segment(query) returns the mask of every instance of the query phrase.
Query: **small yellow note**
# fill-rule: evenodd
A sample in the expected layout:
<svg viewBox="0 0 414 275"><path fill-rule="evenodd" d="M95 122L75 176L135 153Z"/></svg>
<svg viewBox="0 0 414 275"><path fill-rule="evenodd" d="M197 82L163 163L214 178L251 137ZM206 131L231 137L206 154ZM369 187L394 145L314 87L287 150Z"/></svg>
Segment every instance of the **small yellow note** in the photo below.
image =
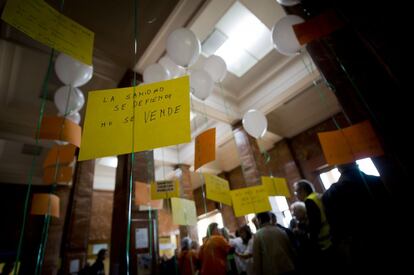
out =
<svg viewBox="0 0 414 275"><path fill-rule="evenodd" d="M243 216L252 213L258 213L267 211L271 210L271 206L269 202L267 191L263 185L251 187L246 188L238 189L230 191L235 215L237 217Z"/></svg>
<svg viewBox="0 0 414 275"><path fill-rule="evenodd" d="M268 196L284 196L288 198L291 197L290 191L285 178L270 177L266 177L264 176L262 177L261 178L262 184L265 188L268 194Z"/></svg>
<svg viewBox="0 0 414 275"><path fill-rule="evenodd" d="M153 200L164 199L174 197L179 197L180 193L179 186L179 182L180 181L177 180L173 181L162 181L152 182L151 185L151 199Z"/></svg>
<svg viewBox="0 0 414 275"><path fill-rule="evenodd" d="M60 200L58 196L53 194L43 193L34 193L32 199L31 215L44 215L48 214L55 217L59 218L60 214Z"/></svg>
<svg viewBox="0 0 414 275"><path fill-rule="evenodd" d="M196 170L203 165L207 163L215 160L216 154L216 128L212 128L205 131L196 137L195 140L194 170Z"/></svg>
<svg viewBox="0 0 414 275"><path fill-rule="evenodd" d="M63 117L51 116L43 116L40 130L39 134L39 138L43 139L56 140L67 141L76 146L79 147L81 143L81 127L70 120Z"/></svg>
<svg viewBox="0 0 414 275"><path fill-rule="evenodd" d="M58 183L65 183L70 182L72 178L73 168L69 166L63 166L57 165L55 166L51 166L44 168L43 177L43 182L47 184Z"/></svg>
<svg viewBox="0 0 414 275"><path fill-rule="evenodd" d="M141 182L135 182L135 205L139 205L141 211L145 211L142 209L150 209L148 208L154 209L162 209L163 207L163 200L151 200L150 193L150 184L145 183ZM140 206L146 206L147 208L143 207Z"/></svg>
<svg viewBox="0 0 414 275"><path fill-rule="evenodd" d="M57 11L42 0L8 0L2 15L2 19L6 22L39 42L66 54L88 65L92 65L92 57L94 37L94 33L67 17Z"/></svg>
<svg viewBox="0 0 414 275"><path fill-rule="evenodd" d="M227 205L231 205L232 204L231 200L229 184L227 180L221 178L213 175L207 174L203 174L205 180L206 188L207 198L214 201L220 202Z"/></svg>
<svg viewBox="0 0 414 275"><path fill-rule="evenodd" d="M370 157L376 157L384 154L382 147L369 121L365 121L346 128L333 131L317 133L323 150L323 152L327 163L331 165L348 163L353 162L359 159Z"/></svg>
<svg viewBox="0 0 414 275"><path fill-rule="evenodd" d="M285 178L273 178L274 183L276 191L276 196L284 196L288 198L292 197L291 196L291 194Z"/></svg>
<svg viewBox="0 0 414 275"><path fill-rule="evenodd" d="M174 224L183 225L196 225L197 223L197 217L196 213L195 202L194 201L180 198L171 198L171 204L173 216L173 220Z"/></svg>
<svg viewBox="0 0 414 275"><path fill-rule="evenodd" d="M276 196L277 192L276 191L274 182L272 178L270 177L268 177L262 176L261 179L262 184L265 188L267 192L268 196Z"/></svg>
<svg viewBox="0 0 414 275"><path fill-rule="evenodd" d="M43 164L43 168L59 164L62 165L67 165L71 163L74 159L75 151L76 153L76 148L75 146L71 144L66 144L68 145L56 145L51 148L48 152Z"/></svg>
<svg viewBox="0 0 414 275"><path fill-rule="evenodd" d="M189 79L187 75L181 78L137 86L135 90L135 99L133 93L134 87L127 88L89 92L81 146L78 160L83 160L128 153L147 150L172 145L189 142L191 138L190 131L190 116ZM134 135L134 143L131 142ZM135 116L133 113L135 108Z"/></svg>

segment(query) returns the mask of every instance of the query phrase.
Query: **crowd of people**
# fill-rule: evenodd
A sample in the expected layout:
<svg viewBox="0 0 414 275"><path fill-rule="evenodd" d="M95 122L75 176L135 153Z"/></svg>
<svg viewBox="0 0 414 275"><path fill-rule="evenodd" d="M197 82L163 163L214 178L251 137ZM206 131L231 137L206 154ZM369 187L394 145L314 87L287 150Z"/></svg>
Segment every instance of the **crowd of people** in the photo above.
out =
<svg viewBox="0 0 414 275"><path fill-rule="evenodd" d="M258 231L254 235L248 225L241 226L233 236L224 228L220 228L216 222L209 225L202 245L198 248L191 248L192 239L186 238L182 240L181 251L176 256L177 265L176 274L187 275L224 275L299 274L375 274L390 270L392 255L396 248L386 234L387 230L383 223L384 216L389 214L388 206L391 198L379 177L369 176L360 171L355 163L339 166L341 178L323 194L316 193L313 184L306 180L299 180L293 186L297 200L291 204L292 219L288 229L277 223L276 216L273 212L258 213L252 221Z"/></svg>

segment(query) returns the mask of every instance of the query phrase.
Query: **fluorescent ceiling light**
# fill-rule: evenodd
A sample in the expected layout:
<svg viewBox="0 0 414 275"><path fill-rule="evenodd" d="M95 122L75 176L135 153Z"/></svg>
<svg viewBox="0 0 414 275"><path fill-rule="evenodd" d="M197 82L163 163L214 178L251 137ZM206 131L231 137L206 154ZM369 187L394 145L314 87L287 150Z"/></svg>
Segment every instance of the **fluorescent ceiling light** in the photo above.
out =
<svg viewBox="0 0 414 275"><path fill-rule="evenodd" d="M203 43L203 52L208 56L213 53L222 57L226 63L229 71L239 77L243 75L261 59L272 50L271 37L270 31L258 18L239 2L235 2L232 6L220 20L216 25L215 29Z"/></svg>

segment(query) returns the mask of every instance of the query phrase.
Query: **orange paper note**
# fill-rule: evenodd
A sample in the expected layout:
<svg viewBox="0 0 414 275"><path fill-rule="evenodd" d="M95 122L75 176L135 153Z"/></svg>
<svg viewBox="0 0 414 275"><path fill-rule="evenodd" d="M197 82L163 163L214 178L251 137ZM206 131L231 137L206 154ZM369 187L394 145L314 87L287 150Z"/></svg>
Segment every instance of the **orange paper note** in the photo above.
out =
<svg viewBox="0 0 414 275"><path fill-rule="evenodd" d="M328 11L314 17L310 19L305 22L298 24L292 26L296 36L300 44L303 45L311 41L318 39L331 33L339 29L344 26L344 22L339 18L334 11Z"/></svg>
<svg viewBox="0 0 414 275"><path fill-rule="evenodd" d="M31 212L32 215L44 215L48 214L55 217L59 218L60 214L60 201L59 197L53 194L43 193L36 193L38 194L33 194Z"/></svg>
<svg viewBox="0 0 414 275"><path fill-rule="evenodd" d="M144 183L140 182L135 182L135 205L146 206L152 207L150 208L153 209L162 209L163 207L163 200L151 200L150 191L151 185L149 184Z"/></svg>
<svg viewBox="0 0 414 275"><path fill-rule="evenodd" d="M51 116L44 116L42 120L41 128L40 129L39 138L43 139L56 140L66 141L80 148L81 134L81 127L69 120L63 117Z"/></svg>
<svg viewBox="0 0 414 275"><path fill-rule="evenodd" d="M55 167L57 166L50 166L52 167L47 167L44 169L43 178L44 183L48 184L69 182L72 178L72 167L68 166L61 166ZM56 170L57 167L57 172Z"/></svg>
<svg viewBox="0 0 414 275"><path fill-rule="evenodd" d="M319 138L327 163L331 165L342 164L353 162L359 159L383 155L383 151L374 131L368 120L363 122L343 129L328 132L318 133Z"/></svg>
<svg viewBox="0 0 414 275"><path fill-rule="evenodd" d="M195 151L194 170L196 170L203 165L211 161L215 160L216 138L216 128L212 128L205 131L199 135L195 138Z"/></svg>
<svg viewBox="0 0 414 275"><path fill-rule="evenodd" d="M383 155L384 153L380 143L372 126L369 121L365 121L354 125L343 130L348 141L351 145L353 154L355 159L356 160L369 157L375 157Z"/></svg>
<svg viewBox="0 0 414 275"><path fill-rule="evenodd" d="M43 168L50 166L59 164L62 165L67 165L71 163L73 161L76 149L75 145L70 144L66 144L68 145L56 145L52 147L49 151L43 164Z"/></svg>

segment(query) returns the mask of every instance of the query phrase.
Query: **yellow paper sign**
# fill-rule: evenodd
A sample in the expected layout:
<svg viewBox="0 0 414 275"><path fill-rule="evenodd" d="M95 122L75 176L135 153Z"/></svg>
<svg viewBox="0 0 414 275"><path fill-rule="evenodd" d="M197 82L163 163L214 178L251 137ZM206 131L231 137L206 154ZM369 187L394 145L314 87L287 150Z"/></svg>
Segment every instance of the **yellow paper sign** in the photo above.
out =
<svg viewBox="0 0 414 275"><path fill-rule="evenodd" d="M224 204L231 205L231 201L230 190L228 181L219 177L213 175L207 174L203 174L205 180L206 188L207 198L211 200L220 202Z"/></svg>
<svg viewBox="0 0 414 275"><path fill-rule="evenodd" d="M291 194L285 178L273 178L274 183L276 191L276 196L284 196L288 198L292 197L291 196Z"/></svg>
<svg viewBox="0 0 414 275"><path fill-rule="evenodd" d="M72 177L72 171L73 171L72 167L68 166L57 166L59 167L53 166L48 167L44 168L43 179L44 183L48 184L55 183L65 183L71 181ZM56 170L57 167L57 172Z"/></svg>
<svg viewBox="0 0 414 275"><path fill-rule="evenodd" d="M238 217L253 213L258 213L267 211L271 210L271 205L270 205L267 192L264 186L260 185L261 186L257 186L239 189L234 190L230 191L231 196L234 210L236 218Z"/></svg>
<svg viewBox="0 0 414 275"><path fill-rule="evenodd" d="M73 161L76 149L75 145L69 144L67 145L56 145L52 147L53 148L49 150L43 165L44 168L50 166L60 164L67 165L71 163Z"/></svg>
<svg viewBox="0 0 414 275"><path fill-rule="evenodd" d="M44 215L48 214L55 217L59 218L60 214L60 201L59 197L53 194L43 193L36 193L38 194L33 194L31 212L32 215Z"/></svg>
<svg viewBox="0 0 414 275"><path fill-rule="evenodd" d="M76 146L79 147L81 143L81 127L73 122L63 117L51 116L44 116L42 120L41 128L40 129L39 138L43 139L67 141Z"/></svg>
<svg viewBox="0 0 414 275"><path fill-rule="evenodd" d="M355 160L370 157L375 157L383 155L384 153L380 143L372 126L369 121L365 121L343 129L343 130L348 141L352 148L352 150Z"/></svg>
<svg viewBox="0 0 414 275"><path fill-rule="evenodd" d="M265 188L268 195L269 196L276 196L276 190L275 185L273 179L274 178L262 176L261 179L262 184Z"/></svg>
<svg viewBox="0 0 414 275"><path fill-rule="evenodd" d="M291 197L290 191L285 178L269 177L261 177L262 184L265 188L268 194L268 196L284 196L288 198Z"/></svg>
<svg viewBox="0 0 414 275"><path fill-rule="evenodd" d="M151 200L150 195L150 184L139 182L135 182L135 205L137 205L151 207L151 209L162 209L163 205L163 201L161 200ZM145 209L144 207L141 209Z"/></svg>
<svg viewBox="0 0 414 275"><path fill-rule="evenodd" d="M327 163L331 165L349 163L362 158L373 157L383 155L383 151L374 131L369 121L364 121L364 122L342 129L334 131L318 133L318 135Z"/></svg>
<svg viewBox="0 0 414 275"><path fill-rule="evenodd" d="M94 33L67 17L63 15L50 6L44 0L8 0L1 18L9 24L36 40L48 46L66 54L88 65L92 65L92 55L93 49Z"/></svg>
<svg viewBox="0 0 414 275"><path fill-rule="evenodd" d="M196 170L203 165L214 160L215 160L216 151L215 153L216 145L216 128L212 128L205 131L199 135L195 138L195 153L194 166L194 170Z"/></svg>
<svg viewBox="0 0 414 275"><path fill-rule="evenodd" d="M174 224L183 225L196 225L197 223L197 217L196 213L195 202L190 200L179 198L171 198L172 211Z"/></svg>
<svg viewBox="0 0 414 275"><path fill-rule="evenodd" d="M179 182L180 181L177 180L173 181L160 181L151 183L151 198L152 200L163 199L174 197L179 197Z"/></svg>
<svg viewBox="0 0 414 275"><path fill-rule="evenodd" d="M147 150L170 145L189 142L191 138L190 131L189 80L187 76L171 80L137 86L135 92L135 97L133 101L133 87L127 88L89 92L81 147L79 156L79 160L84 160L129 153L132 151L132 140L134 136L134 152ZM135 115L132 114L135 108Z"/></svg>

